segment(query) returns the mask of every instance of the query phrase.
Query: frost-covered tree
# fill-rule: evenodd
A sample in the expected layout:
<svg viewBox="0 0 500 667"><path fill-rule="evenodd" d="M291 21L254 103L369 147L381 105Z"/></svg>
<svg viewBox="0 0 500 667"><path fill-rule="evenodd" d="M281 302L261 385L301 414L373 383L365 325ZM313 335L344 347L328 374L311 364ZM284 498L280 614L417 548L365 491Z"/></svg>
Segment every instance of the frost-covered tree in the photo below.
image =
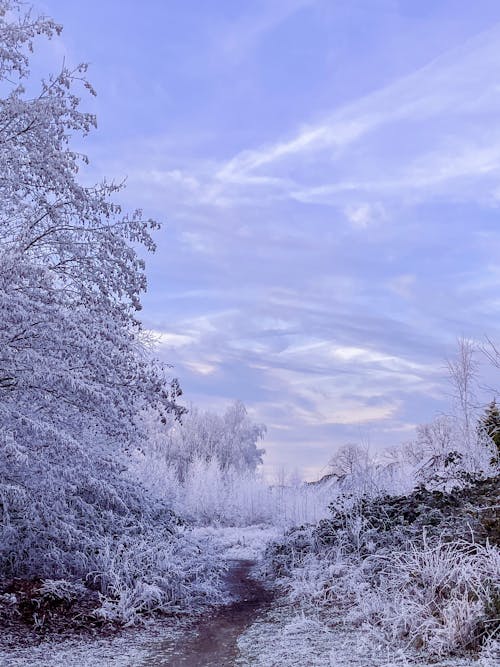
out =
<svg viewBox="0 0 500 667"><path fill-rule="evenodd" d="M92 90L85 80L83 64L72 71L64 66L57 76L51 76L42 83L38 95L26 95L25 82L29 76L27 52L32 51L36 34L52 35L61 29L49 19L33 19L17 2L0 1L0 73L4 95L0 102L0 242L2 250L2 314L0 348L0 388L17 403L29 394L29 403L40 414L50 413L52 425L61 411L66 423L71 406L85 407L101 429L118 434L128 429L139 404L153 400L167 409L173 407L162 377L140 350L136 312L140 307L140 293L146 286L143 262L132 245L141 244L150 251L155 247L149 232L158 225L152 220L144 220L140 211L125 215L111 198L121 187L104 182L90 187L82 185L77 178L79 166L87 160L70 148L73 135L86 134L96 124L93 116L80 110L75 88L79 83Z"/></svg>
<svg viewBox="0 0 500 667"><path fill-rule="evenodd" d="M359 474L363 474L372 464L370 458L368 449L355 443L349 443L340 447L330 461L331 472L339 477L352 476Z"/></svg>
<svg viewBox="0 0 500 667"><path fill-rule="evenodd" d="M500 411L495 398L487 407L483 415L478 422L478 431L490 438L494 442L497 451L494 455L494 462L500 462Z"/></svg>
<svg viewBox="0 0 500 667"><path fill-rule="evenodd" d="M85 79L85 65L72 70L63 65L59 73L41 82L38 92L30 76L30 58L39 36L52 37L62 29L50 19L34 17L18 0L0 0L0 519L0 575L80 576L99 571L102 554L127 533L129 546L159 520L163 525L155 532L160 543L165 529L172 536L171 517L162 505L148 501L146 492L123 478L124 452L137 444L139 436L136 415L145 408L159 416L180 412L174 400L179 394L177 383L170 385L162 368L151 360L141 341L141 328L136 314L140 307L140 295L146 285L144 264L134 248L155 249L150 233L158 224L143 217L140 211L125 214L113 198L121 187L105 182L90 186L82 184L78 171L88 160L72 148L72 138L86 135L96 123L93 116L80 110L79 87L94 93Z"/></svg>
<svg viewBox="0 0 500 667"><path fill-rule="evenodd" d="M469 339L461 337L457 339L457 350L454 358L447 360L447 367L450 381L453 391L455 417L459 419L461 426L462 434L461 438L467 447L475 438L474 425L477 400L475 393L477 383L479 366L476 357L477 346Z"/></svg>
<svg viewBox="0 0 500 667"><path fill-rule="evenodd" d="M182 418L182 422L171 417L166 424L160 424L155 420L148 425L148 443L144 447L149 457L162 459L175 468L179 480L183 481L191 464L195 461L208 463L213 461L222 471L231 470L246 472L253 472L262 461L264 450L257 445L266 432L266 427L251 420L242 401L236 401L220 415L209 411L201 411L193 405Z"/></svg>

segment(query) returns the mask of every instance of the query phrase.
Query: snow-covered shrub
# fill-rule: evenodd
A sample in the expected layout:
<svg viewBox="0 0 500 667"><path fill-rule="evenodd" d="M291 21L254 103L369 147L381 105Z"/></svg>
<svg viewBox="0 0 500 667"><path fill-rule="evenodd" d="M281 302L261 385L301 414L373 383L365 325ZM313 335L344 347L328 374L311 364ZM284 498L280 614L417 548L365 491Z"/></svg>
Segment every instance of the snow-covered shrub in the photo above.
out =
<svg viewBox="0 0 500 667"><path fill-rule="evenodd" d="M265 561L268 573L283 587L292 603L311 613L319 613L323 619L346 619L354 624L368 626L378 641L386 641L389 645L418 649L435 656L444 655L476 647L484 641L492 642L499 629L500 593L500 530L498 500L500 489L500 477L477 481L469 487L449 493L420 489L407 496L367 499L339 498L331 507L331 516L317 525L292 529L267 549Z"/></svg>
<svg viewBox="0 0 500 667"><path fill-rule="evenodd" d="M220 604L224 599L222 593L222 576L225 570L225 565L206 541L201 541L189 533L179 532L173 537L162 535L162 530L160 525L148 535L130 536L113 541L108 538L97 558L97 570L91 574L92 581L98 584L101 591L101 607L95 612L102 618L131 625L143 614L162 613L184 613L196 611L210 605Z"/></svg>
<svg viewBox="0 0 500 667"><path fill-rule="evenodd" d="M365 587L358 593L358 604L354 614L359 619L368 623L376 636L389 642L402 641L435 656L443 656L460 650L474 648L498 626L498 602L500 594L500 551L489 544L483 545L439 542L433 545L413 546L403 552L395 552L383 558L383 564L377 571L377 584Z"/></svg>
<svg viewBox="0 0 500 667"><path fill-rule="evenodd" d="M58 450L49 450L54 456L50 475L46 474L47 446L31 451L29 463L22 455L9 462L10 487L2 493L2 540L0 544L0 564L3 577L34 577L55 578L67 577L71 582L80 581L102 593L101 615L104 619L130 623L135 621L139 613L182 611L218 602L222 564L214 564L214 555L177 525L178 520L162 501L152 499L141 486L134 484L121 474L117 461L102 460L97 471L95 456L70 458L70 447L65 461L56 456ZM16 452L10 442L0 452ZM29 478L34 474L38 480L35 491ZM148 597L154 589L156 593L154 605Z"/></svg>
<svg viewBox="0 0 500 667"><path fill-rule="evenodd" d="M60 485L54 485L53 477L44 475L47 460L44 456L17 471L11 466L11 493L3 493L3 512L2 541L0 545L0 564L3 577L15 576L55 578L68 577L71 582L81 581L103 593L103 608L109 610L104 618L130 622L140 611L193 609L196 605L217 603L221 569L212 562L213 554L199 545L177 525L177 518L159 501L155 501L141 488L119 475L112 466L94 471L92 457L72 470L67 461L54 461L52 475L61 475ZM155 607L144 603L141 591L151 591L151 586L157 586L159 598ZM34 473L40 476L36 494L31 491L25 477ZM63 477L72 482L68 488ZM115 609L114 617L109 609Z"/></svg>
<svg viewBox="0 0 500 667"><path fill-rule="evenodd" d="M77 599L85 592L83 585L77 582L68 581L63 579L59 580L45 579L38 589L38 592L42 598L59 601L70 602Z"/></svg>

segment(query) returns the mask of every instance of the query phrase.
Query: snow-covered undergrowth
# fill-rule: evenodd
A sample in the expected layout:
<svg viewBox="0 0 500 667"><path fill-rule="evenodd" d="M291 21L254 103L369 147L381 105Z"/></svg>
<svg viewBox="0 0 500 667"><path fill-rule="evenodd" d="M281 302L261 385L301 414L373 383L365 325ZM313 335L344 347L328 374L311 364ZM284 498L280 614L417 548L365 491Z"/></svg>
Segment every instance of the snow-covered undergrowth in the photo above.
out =
<svg viewBox="0 0 500 667"><path fill-rule="evenodd" d="M318 615L327 626L338 624L341 620L369 635L374 643L439 658L470 650L482 650L484 659L498 649L495 643L500 627L500 565L498 507L500 478L496 477L452 493L430 492L423 489L408 496L355 500L346 500L342 506L332 506L330 518L312 526L292 530L268 549L266 556L267 571L278 578L291 603L310 615Z"/></svg>
<svg viewBox="0 0 500 667"><path fill-rule="evenodd" d="M69 489L62 484L54 485L52 476L43 476L43 458L40 464L40 480L32 477L34 468L32 455L29 467L22 459L16 466L10 465L11 485L8 493L3 489L3 523L0 529L0 568L5 585L16 578L45 579L83 583L89 596L96 592L95 614L102 619L128 624L137 621L140 614L159 612L184 612L220 601L220 579L224 569L207 542L202 543L187 530L178 525L178 519L164 503L150 497L145 490L104 467L97 474L90 466L90 462L74 471L57 461L52 464L52 473L62 475L75 474ZM15 612L12 606L0 604L0 613Z"/></svg>
<svg viewBox="0 0 500 667"><path fill-rule="evenodd" d="M291 613L287 606L281 608L277 607L266 614L244 632L237 643L241 654L234 664L244 667L251 665L257 667L327 667L498 667L500 655L500 644L493 642L483 648L477 656L438 658L427 659L420 654L409 652L398 647L375 642L369 634L344 624L334 624L317 613Z"/></svg>
<svg viewBox="0 0 500 667"><path fill-rule="evenodd" d="M438 541L431 546L425 544L420 547L414 545L407 549L382 558L377 568L377 584L369 590L358 590L354 617L369 624L375 636L382 638L385 643L393 644L402 641L435 656L447 655L461 649L474 649L498 630L500 606L500 551L488 543L484 545L457 542L445 543Z"/></svg>
<svg viewBox="0 0 500 667"><path fill-rule="evenodd" d="M181 530L172 538L162 540L161 525L135 541L122 536L119 545L101 555L100 569L95 575L104 593L101 597L101 604L96 614L106 620L117 621L128 625L136 622L141 615L156 613L196 613L210 605L220 604L225 599L222 590L222 578L226 567L211 544L197 538L189 532Z"/></svg>

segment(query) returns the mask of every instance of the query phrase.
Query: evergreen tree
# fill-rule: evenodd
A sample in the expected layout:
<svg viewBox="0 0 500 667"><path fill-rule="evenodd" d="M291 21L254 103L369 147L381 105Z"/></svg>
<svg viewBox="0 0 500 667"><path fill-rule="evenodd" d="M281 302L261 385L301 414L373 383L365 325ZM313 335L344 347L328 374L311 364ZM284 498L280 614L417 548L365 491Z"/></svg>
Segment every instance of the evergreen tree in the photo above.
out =
<svg viewBox="0 0 500 667"><path fill-rule="evenodd" d="M495 398L486 409L484 414L479 423L479 428L482 430L492 439L496 446L497 452L494 458L496 462L500 460L500 412Z"/></svg>

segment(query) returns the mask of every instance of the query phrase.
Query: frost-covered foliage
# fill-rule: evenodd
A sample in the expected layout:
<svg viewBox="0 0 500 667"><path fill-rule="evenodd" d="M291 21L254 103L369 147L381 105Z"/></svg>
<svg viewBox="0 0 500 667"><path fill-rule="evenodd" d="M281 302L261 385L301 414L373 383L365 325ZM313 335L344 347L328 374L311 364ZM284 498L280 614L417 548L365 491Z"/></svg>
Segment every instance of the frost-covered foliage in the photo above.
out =
<svg viewBox="0 0 500 667"><path fill-rule="evenodd" d="M196 457L185 466L183 477L179 479L177 462L171 463L168 457L154 455L143 451L136 453L133 459L132 474L158 498L165 500L176 513L188 522L200 525L246 526L261 524L289 527L306 522L314 522L326 516L328 503L332 500L333 491L326 487L303 484L270 485L259 471L230 466L222 468L216 458L208 459Z"/></svg>
<svg viewBox="0 0 500 667"><path fill-rule="evenodd" d="M158 224L142 217L141 211L125 214L112 198L121 187L105 182L91 186L81 185L77 171L88 160L71 148L74 135L86 135L96 123L94 117L80 110L78 87L94 92L85 79L85 65L71 70L64 65L58 74L42 81L38 90L30 77L29 61L39 35L50 38L61 30L51 19L34 17L20 1L0 0L0 387L0 577L34 577L80 579L106 596L106 615L129 620L133 610L179 609L183 601L209 597L212 566L178 529L172 511L123 474L126 467L125 451L134 449L142 436L135 416L146 408L159 419L183 412L174 402L180 392L176 383L169 384L161 366L152 362L144 347L136 314L140 307L140 294L145 288L144 264L134 248L155 249L150 233Z"/></svg>
<svg viewBox="0 0 500 667"><path fill-rule="evenodd" d="M34 48L34 36L44 33L50 37L61 29L49 19L34 19L19 2L0 2L0 69L3 97L0 101L0 240L2 251L0 270L0 382L3 428L15 434L19 421L25 419L39 429L50 423L50 428L71 434L94 430L115 442L130 437L132 420L138 409L151 403L168 411L174 407L161 372L141 350L138 334L140 327L134 313L140 308L140 293L145 287L144 265L132 245L141 244L151 251L155 247L149 232L157 226L156 222L143 219L140 211L125 215L111 198L120 187L105 183L84 187L77 179L79 164L86 159L71 149L70 140L75 135L87 133L95 123L94 117L81 111L74 89L79 84L86 85L84 65L70 71L65 65L57 76L48 77L35 96L27 96L24 85L29 76L27 53Z"/></svg>
<svg viewBox="0 0 500 667"><path fill-rule="evenodd" d="M473 649L498 630L500 606L500 550L488 543L481 545L457 542L445 543L439 541L432 545L412 546L404 551L392 553L382 558L377 571L377 585L357 591L358 609L353 613L360 621L369 623L373 633L389 644L402 641L435 656L447 655L461 649Z"/></svg>
<svg viewBox="0 0 500 667"><path fill-rule="evenodd" d="M416 438L402 447L402 458L413 467L414 482L437 488L450 488L465 484L473 478L493 475L498 468L498 463L495 459L495 443L485 428L482 428L478 419L473 429L469 428L470 433L464 434L466 426L465 421L454 416L439 416L430 423L419 425L416 430Z"/></svg>
<svg viewBox="0 0 500 667"><path fill-rule="evenodd" d="M334 624L342 618L368 631L377 641L440 657L479 647L482 643L491 647L500 628L500 510L498 506L500 477L475 482L472 486L449 493L421 489L407 496L387 496L371 499L340 498L331 508L331 516L317 525L294 529L268 549L266 560L268 570L280 579L292 603L313 614L319 613L324 622Z"/></svg>
<svg viewBox="0 0 500 667"><path fill-rule="evenodd" d="M116 621L129 625L135 623L141 614L164 613L177 613L196 612L209 605L219 604L224 601L222 579L226 566L219 558L217 553L206 540L201 540L189 532L178 531L169 534L158 522L148 533L135 536L123 535L116 545L112 540L100 551L97 570L92 575L92 581L99 585L101 605L96 614L106 620Z"/></svg>
<svg viewBox="0 0 500 667"><path fill-rule="evenodd" d="M249 525L261 523L272 523L273 518L270 490L260 475L250 470L243 471L233 467L221 468L216 459L206 460L196 458L190 463L183 481L179 482L177 498L174 504L180 514L188 518L193 522L204 525L213 523L227 525Z"/></svg>
<svg viewBox="0 0 500 667"><path fill-rule="evenodd" d="M152 457L166 461L174 468L176 475L181 482L188 476L189 470L195 462L214 463L222 472L231 469L243 472L254 471L261 462L265 450L258 447L258 443L264 436L266 429L264 425L254 423L249 417L243 403L237 400L221 415L191 406L181 421L171 417L163 425L156 419L151 420L149 413L144 419L147 426L147 440L141 447L142 451Z"/></svg>
<svg viewBox="0 0 500 667"><path fill-rule="evenodd" d="M417 426L414 440L384 452L371 452L368 448L355 444L348 444L340 448L330 461L331 472L317 483L330 487L332 491L355 498L374 497L385 494L409 493L418 485L422 484L428 488L444 490L465 486L473 480L494 476L499 468L495 443L478 419L468 435L464 437L464 420L458 415L444 416L440 415L429 423Z"/></svg>

